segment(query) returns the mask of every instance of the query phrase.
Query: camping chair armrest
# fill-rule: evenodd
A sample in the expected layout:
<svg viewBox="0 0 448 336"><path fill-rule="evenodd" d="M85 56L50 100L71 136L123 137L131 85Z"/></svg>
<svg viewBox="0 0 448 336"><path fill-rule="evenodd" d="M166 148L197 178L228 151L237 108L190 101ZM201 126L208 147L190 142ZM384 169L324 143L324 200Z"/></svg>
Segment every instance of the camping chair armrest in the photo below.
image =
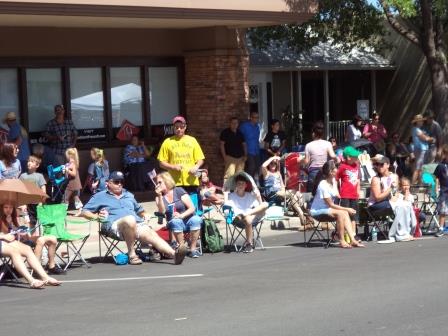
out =
<svg viewBox="0 0 448 336"><path fill-rule="evenodd" d="M97 219L79 220L70 219L66 219L66 226L69 224L78 225L85 224L89 224L89 233L91 232L91 228L92 222L96 222L100 223L101 222Z"/></svg>

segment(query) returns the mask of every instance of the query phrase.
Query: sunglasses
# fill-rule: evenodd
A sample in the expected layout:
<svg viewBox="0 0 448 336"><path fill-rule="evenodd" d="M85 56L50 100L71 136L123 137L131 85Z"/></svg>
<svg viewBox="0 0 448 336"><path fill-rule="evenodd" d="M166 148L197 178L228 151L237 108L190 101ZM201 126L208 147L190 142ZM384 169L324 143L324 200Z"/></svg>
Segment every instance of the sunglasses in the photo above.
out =
<svg viewBox="0 0 448 336"><path fill-rule="evenodd" d="M123 185L123 181L121 180L112 180L111 182L116 185Z"/></svg>

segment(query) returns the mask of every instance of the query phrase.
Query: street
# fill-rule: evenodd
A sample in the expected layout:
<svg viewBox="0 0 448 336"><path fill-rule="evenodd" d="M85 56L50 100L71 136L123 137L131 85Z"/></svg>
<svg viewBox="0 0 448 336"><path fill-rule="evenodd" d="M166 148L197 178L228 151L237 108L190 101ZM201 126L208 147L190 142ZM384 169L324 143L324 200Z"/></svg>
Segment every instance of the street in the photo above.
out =
<svg viewBox="0 0 448 336"><path fill-rule="evenodd" d="M138 266L117 266L113 264L96 263L89 269L84 267L71 269L68 274L59 278L66 281L61 287L36 290L16 288L12 285L0 287L0 309L2 335L144 335L403 335L445 335L448 328L448 304L446 288L448 273L445 261L447 244L447 238L434 239L429 237L418 241L383 245L368 242L366 248L346 250L334 247L326 250L320 247L306 248L299 243L302 236L295 231L265 238L266 250L257 250L251 254L224 253L206 254L198 259L187 258L182 266L173 266L170 260Z"/></svg>

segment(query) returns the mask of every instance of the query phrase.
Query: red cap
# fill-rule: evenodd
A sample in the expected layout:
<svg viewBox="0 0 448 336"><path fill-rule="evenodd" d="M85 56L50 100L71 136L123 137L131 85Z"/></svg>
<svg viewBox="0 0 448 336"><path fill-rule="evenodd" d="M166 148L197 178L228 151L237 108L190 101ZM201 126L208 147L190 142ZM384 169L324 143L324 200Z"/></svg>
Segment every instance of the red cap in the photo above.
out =
<svg viewBox="0 0 448 336"><path fill-rule="evenodd" d="M175 117L174 117L172 121L173 124L177 123L175 122L180 122L184 124L186 124L186 121L184 117L179 115Z"/></svg>

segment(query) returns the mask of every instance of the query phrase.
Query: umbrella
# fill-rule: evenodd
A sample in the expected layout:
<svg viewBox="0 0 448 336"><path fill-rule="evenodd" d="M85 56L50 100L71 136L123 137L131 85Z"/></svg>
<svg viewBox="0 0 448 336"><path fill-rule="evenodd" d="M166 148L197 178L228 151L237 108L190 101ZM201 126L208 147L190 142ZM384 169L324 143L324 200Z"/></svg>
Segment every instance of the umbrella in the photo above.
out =
<svg viewBox="0 0 448 336"><path fill-rule="evenodd" d="M248 192L257 191L258 189L256 184L252 177L248 173L244 172L240 172L230 177L226 182L224 186L224 190L227 191L231 191L235 190L236 185L235 180L236 176L241 175L245 177L249 182L246 187L246 191Z"/></svg>
<svg viewBox="0 0 448 336"><path fill-rule="evenodd" d="M0 182L0 204L3 204L9 202L13 203L17 206L29 204L34 204L39 203L46 200L45 199L49 197L37 186L34 183L17 179L2 179Z"/></svg>

